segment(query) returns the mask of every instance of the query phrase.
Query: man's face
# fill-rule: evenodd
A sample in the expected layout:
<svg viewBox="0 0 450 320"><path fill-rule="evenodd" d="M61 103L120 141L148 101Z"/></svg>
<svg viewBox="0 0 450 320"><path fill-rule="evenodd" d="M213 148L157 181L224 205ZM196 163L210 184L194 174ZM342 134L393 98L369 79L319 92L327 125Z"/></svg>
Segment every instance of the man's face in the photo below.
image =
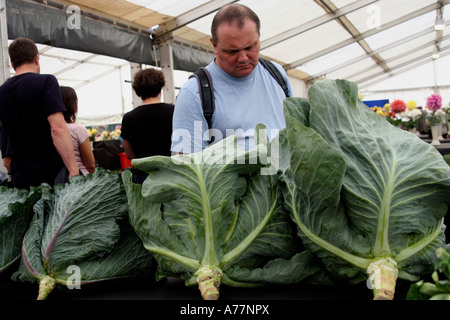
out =
<svg viewBox="0 0 450 320"><path fill-rule="evenodd" d="M236 22L231 24L225 23L220 25L217 30L217 36L218 40L216 44L211 40L215 50L216 58L216 63L219 67L230 75L239 78L247 76L251 73L258 63L260 44L259 35L255 24L252 20L246 19L243 27L240 29Z"/></svg>

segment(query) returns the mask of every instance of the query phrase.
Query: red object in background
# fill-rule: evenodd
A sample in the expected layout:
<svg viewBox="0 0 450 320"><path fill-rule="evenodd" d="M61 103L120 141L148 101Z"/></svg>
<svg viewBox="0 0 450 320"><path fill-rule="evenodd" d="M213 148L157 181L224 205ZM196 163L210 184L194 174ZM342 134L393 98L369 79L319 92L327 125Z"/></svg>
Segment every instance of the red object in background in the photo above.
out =
<svg viewBox="0 0 450 320"><path fill-rule="evenodd" d="M118 155L120 159L121 169L124 170L130 167L132 167L131 162L127 157L125 152L121 152L123 153L119 153Z"/></svg>

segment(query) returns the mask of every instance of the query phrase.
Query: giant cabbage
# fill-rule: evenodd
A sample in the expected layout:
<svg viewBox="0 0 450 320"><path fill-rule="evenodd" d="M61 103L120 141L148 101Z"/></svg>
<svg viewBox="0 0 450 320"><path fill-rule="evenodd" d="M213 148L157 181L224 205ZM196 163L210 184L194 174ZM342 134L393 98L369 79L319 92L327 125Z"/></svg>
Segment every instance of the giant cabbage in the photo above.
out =
<svg viewBox="0 0 450 320"><path fill-rule="evenodd" d="M21 258L21 246L23 237L28 228L33 215L33 206L40 197L40 188L31 188L30 191L24 189L10 188L1 185L0 190L0 274Z"/></svg>
<svg viewBox="0 0 450 320"><path fill-rule="evenodd" d="M267 283L294 283L314 276L324 282L327 278L316 259L309 251L301 251L296 244L295 233L288 215L283 209L277 175L262 174L262 158L267 158L263 147L245 153L238 147L236 137L229 137L198 153L170 157L158 156L132 160L133 167L149 174L143 184L133 183L131 171L122 172L122 177L128 197L130 223L143 242L145 248L154 254L158 267L158 279L170 276L184 279L187 286L198 286L203 300L215 300L219 298L220 285L237 286L252 286Z"/></svg>
<svg viewBox="0 0 450 320"><path fill-rule="evenodd" d="M280 178L286 207L297 225L298 233L305 246L315 253L334 276L354 283L367 280L374 293L374 299L393 299L397 278L415 281L422 274L430 273L436 259L434 250L445 245L443 217L446 213L450 199L450 168L434 147L422 141L415 135L395 127L373 112L358 99L357 85L344 80L323 80L315 83L309 90L309 98L290 98L285 101L285 112L287 127L281 134L282 147L280 153L281 159Z"/></svg>
<svg viewBox="0 0 450 320"><path fill-rule="evenodd" d="M126 217L128 208L126 195L120 177L116 174L99 168L93 175L71 177L70 183L57 185L53 188L42 183L42 196L34 206L35 213L23 240L21 269L13 275L15 279L23 281L39 281L39 291L38 300L44 300L57 284L71 288L80 288L82 285L124 277L148 275L151 270L152 258L150 253L144 249L141 242L128 223Z"/></svg>

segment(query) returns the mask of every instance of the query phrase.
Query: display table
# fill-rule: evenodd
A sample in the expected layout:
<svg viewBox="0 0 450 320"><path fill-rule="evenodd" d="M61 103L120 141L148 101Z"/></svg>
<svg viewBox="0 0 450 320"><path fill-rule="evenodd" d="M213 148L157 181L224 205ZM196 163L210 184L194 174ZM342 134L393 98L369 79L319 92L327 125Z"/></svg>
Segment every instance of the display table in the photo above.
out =
<svg viewBox="0 0 450 320"><path fill-rule="evenodd" d="M197 287L187 287L182 279L174 278L167 278L158 282L149 278L129 278L123 279L111 280L82 286L78 289L70 290L63 286L58 286L49 294L47 301L75 300L184 300L203 301ZM369 301L373 299L372 291L368 289L365 283L354 285L339 285L333 286L300 284L284 285L272 285L250 288L233 287L222 285L219 300L352 300ZM9 282L6 287L0 288L0 300L35 300L38 294L38 287L36 283ZM396 289L395 300L404 300L411 283L399 281Z"/></svg>
<svg viewBox="0 0 450 320"><path fill-rule="evenodd" d="M433 145L443 156L449 154L450 154L450 143L442 143L439 145Z"/></svg>
<svg viewBox="0 0 450 320"><path fill-rule="evenodd" d="M360 319L362 312L373 309L376 302L376 312L389 313L391 309L407 307L401 314L415 314L416 308L424 308L424 301L404 301L410 283L398 284L394 301L387 303L373 301L373 294L364 284L344 286L295 285L271 286L256 288L238 288L221 286L219 301L202 301L198 288L185 286L181 279L169 278L158 282L147 279L125 279L87 285L78 290L56 289L50 295L46 301L35 301L37 287L23 284L5 295L3 291L0 300L3 312L11 311L23 317L27 315L35 317L40 314L61 315L83 312L83 317L105 319L109 317L116 318L122 316L142 315L147 318L155 318L179 319L288 319L295 315L313 312L327 318L334 318L341 314L347 319Z"/></svg>

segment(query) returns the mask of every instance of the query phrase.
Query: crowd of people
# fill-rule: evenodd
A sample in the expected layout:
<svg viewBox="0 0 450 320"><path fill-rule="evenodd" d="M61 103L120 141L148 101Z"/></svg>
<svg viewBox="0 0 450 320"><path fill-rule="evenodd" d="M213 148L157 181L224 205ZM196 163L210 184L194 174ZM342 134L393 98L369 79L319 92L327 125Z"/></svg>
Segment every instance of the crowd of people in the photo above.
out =
<svg viewBox="0 0 450 320"><path fill-rule="evenodd" d="M121 131L123 148L129 160L156 155L170 156L175 153L190 153L207 148L210 136L203 134L212 129L220 131L220 138L224 138L231 132L248 147L252 147L254 137L252 132L259 123L265 124L269 132L284 129L283 102L287 95L275 79L259 62L260 42L260 19L249 7L238 4L230 4L219 10L211 25L211 40L215 53L215 58L206 68L214 85L214 101L215 107L210 128L204 117L199 87L196 79L189 79L181 89L174 106L161 102L161 94L165 81L163 73L153 68L139 71L135 76L132 83L133 90L142 100L142 104L123 116ZM86 128L76 122L78 107L77 95L73 88L60 86L54 76L40 73L39 53L36 44L28 38L18 38L9 45L9 57L16 74L0 87L0 140L3 163L11 178L10 186L18 188L29 188L45 182L51 185L68 182L72 176L95 172L95 160ZM291 96L292 90L287 74L280 65L274 64L283 78ZM201 124L202 134L195 134L197 124Z"/></svg>

